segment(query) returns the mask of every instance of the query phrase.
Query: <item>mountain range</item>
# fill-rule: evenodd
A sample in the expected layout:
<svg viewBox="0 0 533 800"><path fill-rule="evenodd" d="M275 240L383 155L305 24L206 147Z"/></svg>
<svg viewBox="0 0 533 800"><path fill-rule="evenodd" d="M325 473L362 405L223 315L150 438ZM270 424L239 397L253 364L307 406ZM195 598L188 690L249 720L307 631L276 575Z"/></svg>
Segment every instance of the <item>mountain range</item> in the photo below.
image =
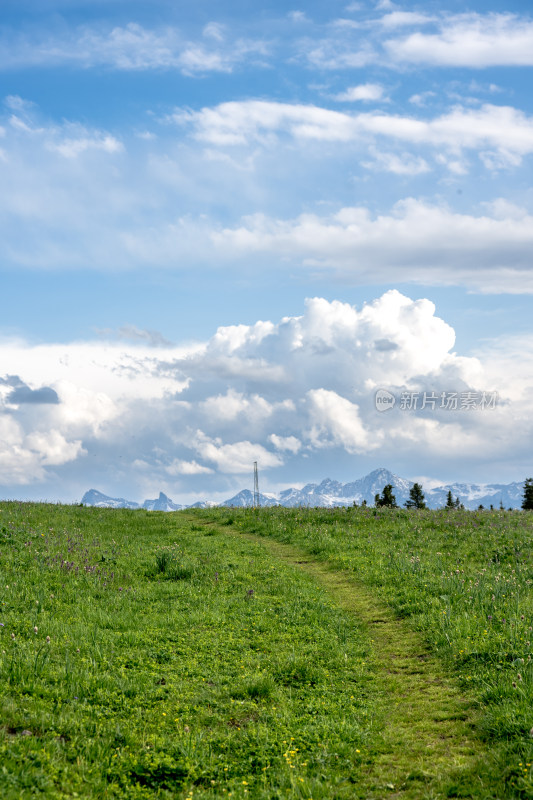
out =
<svg viewBox="0 0 533 800"><path fill-rule="evenodd" d="M373 506L376 493L381 493L386 484L392 484L397 503L402 506L408 498L413 482L392 473L388 469L380 468L359 479L344 484L326 477L320 484L310 483L300 489L290 488L282 491L279 495L269 494L260 494L260 506L265 507L280 505L287 507L309 506L330 507L360 504L364 501ZM479 506L499 508L501 503L505 508L520 508L523 495L523 483L516 482L508 484L490 484L456 483L439 486L424 490L427 505L431 508L444 507L449 490L467 509L475 509ZM175 503L162 492L157 499L149 499L140 504L120 498L112 498L92 488L82 497L82 503L89 506L123 508L143 508L149 510L174 511L186 508L203 508L216 505L227 507L249 507L253 505L253 493L247 488L222 503L202 502L188 506Z"/></svg>

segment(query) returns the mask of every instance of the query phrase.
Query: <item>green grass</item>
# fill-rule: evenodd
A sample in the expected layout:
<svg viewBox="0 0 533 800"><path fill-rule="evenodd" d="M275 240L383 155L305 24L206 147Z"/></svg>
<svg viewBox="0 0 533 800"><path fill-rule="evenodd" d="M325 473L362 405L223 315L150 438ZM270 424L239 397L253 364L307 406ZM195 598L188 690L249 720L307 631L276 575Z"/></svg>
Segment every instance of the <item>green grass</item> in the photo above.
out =
<svg viewBox="0 0 533 800"><path fill-rule="evenodd" d="M336 570L342 569L396 612L397 617L405 619L411 629L420 633L426 644L458 686L473 698L479 710L474 733L486 743L485 776L490 772L493 797L533 797L533 671L531 642L533 637L533 514L517 512L413 511L363 508L311 510L264 509L258 514L244 510L238 518L238 528L294 545Z"/></svg>
<svg viewBox="0 0 533 800"><path fill-rule="evenodd" d="M1 612L0 657L2 728L0 743L0 794L1 798L48 797L217 797L300 798L349 797L380 728L372 707L373 692L365 662L368 645L355 620L347 617L311 579L276 561L254 543L233 540L209 525L200 527L183 515L4 503L0 507L0 560Z"/></svg>
<svg viewBox="0 0 533 800"><path fill-rule="evenodd" d="M532 599L532 515L519 513L413 512L366 509L333 510L222 510L168 513L0 502L0 797L11 798L294 798L533 798L532 685L531 651Z"/></svg>

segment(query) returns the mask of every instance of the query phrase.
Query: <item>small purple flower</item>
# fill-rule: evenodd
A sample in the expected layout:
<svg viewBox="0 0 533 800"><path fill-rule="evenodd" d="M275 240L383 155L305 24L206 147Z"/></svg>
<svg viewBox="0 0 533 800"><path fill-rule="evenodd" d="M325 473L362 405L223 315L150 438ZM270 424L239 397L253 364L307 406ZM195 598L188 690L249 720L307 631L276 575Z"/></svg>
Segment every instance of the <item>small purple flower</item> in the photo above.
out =
<svg viewBox="0 0 533 800"><path fill-rule="evenodd" d="M122 591L122 587L119 587L119 591Z"/></svg>

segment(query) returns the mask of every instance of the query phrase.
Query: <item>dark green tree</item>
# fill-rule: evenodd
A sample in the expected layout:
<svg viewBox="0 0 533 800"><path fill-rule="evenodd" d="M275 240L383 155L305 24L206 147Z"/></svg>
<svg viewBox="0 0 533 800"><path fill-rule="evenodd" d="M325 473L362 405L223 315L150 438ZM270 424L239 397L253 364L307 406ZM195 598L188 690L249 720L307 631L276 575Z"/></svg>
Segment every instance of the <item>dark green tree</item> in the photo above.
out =
<svg viewBox="0 0 533 800"><path fill-rule="evenodd" d="M533 478L527 478L524 484L524 490L522 504L522 510L533 510Z"/></svg>
<svg viewBox="0 0 533 800"><path fill-rule="evenodd" d="M450 489L447 494L447 498L445 507L449 509L456 508L451 491Z"/></svg>
<svg viewBox="0 0 533 800"><path fill-rule="evenodd" d="M426 509L425 499L422 487L419 483L414 483L410 490L409 494L409 498L404 504L406 508L411 509Z"/></svg>
<svg viewBox="0 0 533 800"><path fill-rule="evenodd" d="M384 488L381 495L377 494L375 496L375 503L376 507L385 507L398 508L397 502L395 497L393 493L393 488L394 488L391 484L387 484Z"/></svg>

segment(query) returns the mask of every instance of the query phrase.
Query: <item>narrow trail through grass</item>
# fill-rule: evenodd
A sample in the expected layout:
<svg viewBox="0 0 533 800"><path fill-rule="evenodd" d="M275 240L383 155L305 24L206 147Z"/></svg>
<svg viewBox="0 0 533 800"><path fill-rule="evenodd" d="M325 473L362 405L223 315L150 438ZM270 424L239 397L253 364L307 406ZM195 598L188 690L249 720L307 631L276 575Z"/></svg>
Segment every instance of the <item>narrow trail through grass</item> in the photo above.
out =
<svg viewBox="0 0 533 800"><path fill-rule="evenodd" d="M492 796L484 793L482 773L483 745L472 735L476 715L473 701L464 695L446 674L436 658L429 653L420 636L364 586L356 582L352 574L337 570L290 545L249 533L233 533L225 527L224 533L254 541L282 561L306 572L320 584L343 610L354 615L367 626L372 645L374 666L378 692L383 698L386 714L382 748L367 769L365 786L358 787L357 796L368 798L397 797L401 798L478 797ZM479 793L471 795L473 775L479 775ZM445 782L447 786L445 795L438 790Z"/></svg>

